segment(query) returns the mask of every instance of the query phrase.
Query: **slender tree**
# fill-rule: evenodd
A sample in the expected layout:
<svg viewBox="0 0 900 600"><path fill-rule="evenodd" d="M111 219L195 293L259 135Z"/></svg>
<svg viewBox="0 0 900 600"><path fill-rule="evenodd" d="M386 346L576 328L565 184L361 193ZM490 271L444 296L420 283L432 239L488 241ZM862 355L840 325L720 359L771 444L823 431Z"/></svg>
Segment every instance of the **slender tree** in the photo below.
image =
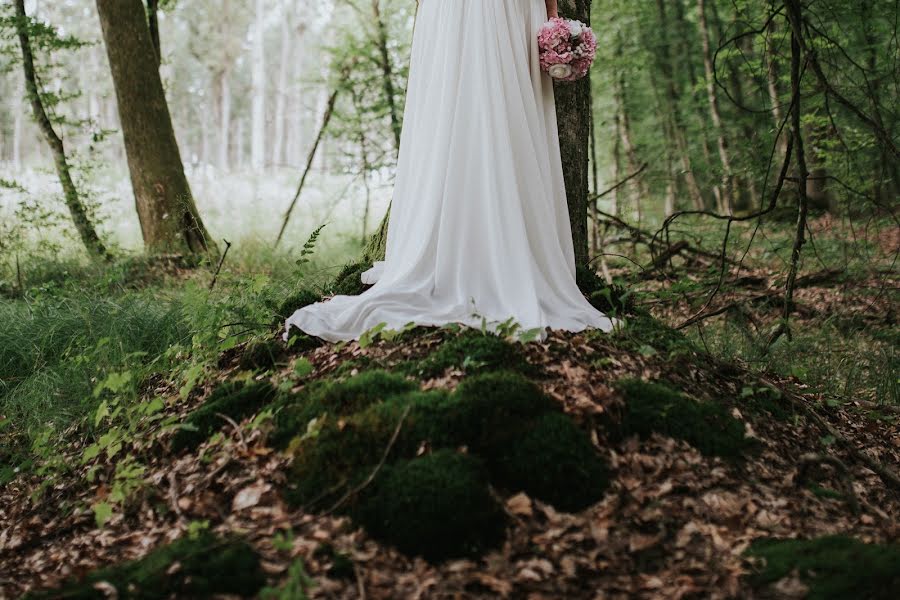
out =
<svg viewBox="0 0 900 600"><path fill-rule="evenodd" d="M141 0L96 0L116 93L119 114L137 209L146 248L152 253L195 254L215 249L198 214L184 170L160 76L156 63L149 27Z"/></svg>
<svg viewBox="0 0 900 600"><path fill-rule="evenodd" d="M35 120L53 156L58 177L63 190L65 202L77 231L84 245L91 255L102 258L109 258L108 252L91 222L72 177L63 140L56 132L42 100L34 64L34 60L29 33L29 21L25 9L24 0L15 0L16 21L16 29L22 56L25 89L33 111Z"/></svg>

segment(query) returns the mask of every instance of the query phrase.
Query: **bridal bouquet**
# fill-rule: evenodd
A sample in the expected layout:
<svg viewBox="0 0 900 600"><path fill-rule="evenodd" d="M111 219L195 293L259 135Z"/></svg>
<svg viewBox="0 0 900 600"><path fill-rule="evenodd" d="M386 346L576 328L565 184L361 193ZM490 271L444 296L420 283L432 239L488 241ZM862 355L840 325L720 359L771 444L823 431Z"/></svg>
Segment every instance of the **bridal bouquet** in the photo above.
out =
<svg viewBox="0 0 900 600"><path fill-rule="evenodd" d="M541 28L538 38L541 68L553 78L562 81L576 81L586 76L596 56L597 40L591 28L579 21L559 18L552 18Z"/></svg>

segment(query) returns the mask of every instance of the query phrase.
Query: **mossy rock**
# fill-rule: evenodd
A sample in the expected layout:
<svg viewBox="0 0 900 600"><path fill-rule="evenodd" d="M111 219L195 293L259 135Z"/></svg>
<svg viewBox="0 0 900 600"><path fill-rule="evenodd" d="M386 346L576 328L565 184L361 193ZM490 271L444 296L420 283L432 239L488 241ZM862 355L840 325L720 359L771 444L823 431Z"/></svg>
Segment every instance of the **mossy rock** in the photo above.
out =
<svg viewBox="0 0 900 600"><path fill-rule="evenodd" d="M428 455L397 463L386 468L373 493L358 510L357 518L371 535L393 545L406 554L421 556L432 562L451 558L477 555L487 549L497 546L503 539L505 527L504 513L489 491L487 473L482 463L475 457L450 450L440 450Z"/></svg>
<svg viewBox="0 0 900 600"><path fill-rule="evenodd" d="M239 365L241 369L251 371L268 371L273 369L285 356L284 346L280 344L275 340L269 339L261 339L250 342L241 354Z"/></svg>
<svg viewBox="0 0 900 600"><path fill-rule="evenodd" d="M635 309L634 297L628 289L620 285L614 284L610 285L604 279L600 277L594 269L586 265L578 265L576 269L576 281L579 288L588 298L590 304L605 314L609 315L618 316L634 313Z"/></svg>
<svg viewBox="0 0 900 600"><path fill-rule="evenodd" d="M618 389L624 394L626 402L625 413L621 423L621 431L626 435L638 435L645 438L655 433L686 441L705 455L736 460L752 447L752 441L745 436L745 428L742 422L734 418L727 407L719 403L695 401L664 384L631 379L617 383Z"/></svg>
<svg viewBox="0 0 900 600"><path fill-rule="evenodd" d="M171 444L173 451L178 452L187 449L193 450L223 426L225 422L220 415L224 415L238 422L254 414L275 400L277 395L277 389L267 381L246 383L239 381L228 381L220 384L201 407L189 414L184 423L188 427L181 429L173 436Z"/></svg>
<svg viewBox="0 0 900 600"><path fill-rule="evenodd" d="M102 581L115 587L120 598L154 600L173 597L182 598L208 598L224 594L243 597L253 597L267 583L258 556L248 544L236 539L220 539L207 531L194 538L186 537L151 552L144 558L93 572L81 581L69 583L59 590L30 594L25 598L42 599L105 599L108 595L94 586Z"/></svg>
<svg viewBox="0 0 900 600"><path fill-rule="evenodd" d="M886 545L866 544L854 538L842 535L836 535L806 540L774 539L756 540L747 551L748 555L764 559L764 566L757 572L749 576L749 582L756 588L768 586L796 572L802 581L809 587L808 600L843 600L848 599L891 600L900 597L900 544Z"/></svg>
<svg viewBox="0 0 900 600"><path fill-rule="evenodd" d="M496 451L489 460L493 479L512 492L523 491L529 495L565 511L579 511L599 501L610 484L609 469L593 446L588 435L567 416L562 414L546 414L517 434L515 441Z"/></svg>
<svg viewBox="0 0 900 600"><path fill-rule="evenodd" d="M336 277L329 287L332 293L338 295L360 295L368 286L362 283L361 278L362 273L372 267L372 263L358 262L346 264Z"/></svg>
<svg viewBox="0 0 900 600"><path fill-rule="evenodd" d="M669 354L676 352L691 352L695 350L693 343L682 333L664 324L650 315L644 314L637 314L624 319L624 326L615 330L610 337L612 342L625 349L644 353L657 352Z"/></svg>
<svg viewBox="0 0 900 600"><path fill-rule="evenodd" d="M469 374L473 374L501 370L510 370L526 373L536 371L524 358L520 345L516 342L510 342L492 333L485 333L467 327L466 330L441 344L434 352L420 360L401 367L405 372L424 378L437 377L450 368L460 369Z"/></svg>
<svg viewBox="0 0 900 600"><path fill-rule="evenodd" d="M361 411L371 405L391 397L418 389L418 384L400 375L381 370L369 370L347 378L321 381L313 384L296 396L285 399L280 406L275 418L275 427L269 439L274 447L284 449L294 437L304 434L312 420L325 414L341 416L347 416Z"/></svg>

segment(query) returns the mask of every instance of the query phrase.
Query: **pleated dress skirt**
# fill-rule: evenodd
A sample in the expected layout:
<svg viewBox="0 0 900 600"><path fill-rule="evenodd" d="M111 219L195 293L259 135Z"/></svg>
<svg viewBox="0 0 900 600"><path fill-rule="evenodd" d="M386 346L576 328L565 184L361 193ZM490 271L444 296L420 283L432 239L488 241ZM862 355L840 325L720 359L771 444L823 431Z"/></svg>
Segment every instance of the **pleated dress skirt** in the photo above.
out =
<svg viewBox="0 0 900 600"><path fill-rule="evenodd" d="M304 307L287 319L285 339L293 327L330 341L352 340L384 322L386 329L399 329L408 324L439 326L455 323L491 330L511 320L526 330L540 329L538 339L545 339L548 329L579 331L589 328L611 331L614 321L590 305L576 285L574 251L562 170L552 80L539 69L537 33L547 19L544 0L421 0L415 29L397 172L386 241L386 257L361 275L364 283L375 284L358 296L341 295Z"/></svg>

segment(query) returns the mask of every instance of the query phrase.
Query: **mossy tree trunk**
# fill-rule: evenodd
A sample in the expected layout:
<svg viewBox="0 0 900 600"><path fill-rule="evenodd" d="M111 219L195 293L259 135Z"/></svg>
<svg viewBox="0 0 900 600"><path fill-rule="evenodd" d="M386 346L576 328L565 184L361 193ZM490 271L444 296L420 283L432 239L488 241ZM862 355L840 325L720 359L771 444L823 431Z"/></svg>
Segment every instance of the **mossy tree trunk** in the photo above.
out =
<svg viewBox="0 0 900 600"><path fill-rule="evenodd" d="M588 260L588 239L587 212L589 189L589 148L591 115L590 96L590 78L585 78L577 82L557 84L555 89L560 145L569 213L575 251L575 264L586 264ZM560 0L559 5L560 15L565 18L576 19L590 25L591 0Z"/></svg>
<svg viewBox="0 0 900 600"><path fill-rule="evenodd" d="M197 211L184 170L158 68L157 57L142 0L96 0L118 103L118 108L138 214L147 251L151 253L196 254L215 250Z"/></svg>
<svg viewBox="0 0 900 600"><path fill-rule="evenodd" d="M27 16L23 0L15 0L16 30L22 52L25 89L33 111L35 120L51 151L60 183L63 189L64 199L76 229L85 247L92 256L108 259L109 255L90 220L71 175L71 170L67 158L63 141L56 132L43 104L36 77Z"/></svg>

